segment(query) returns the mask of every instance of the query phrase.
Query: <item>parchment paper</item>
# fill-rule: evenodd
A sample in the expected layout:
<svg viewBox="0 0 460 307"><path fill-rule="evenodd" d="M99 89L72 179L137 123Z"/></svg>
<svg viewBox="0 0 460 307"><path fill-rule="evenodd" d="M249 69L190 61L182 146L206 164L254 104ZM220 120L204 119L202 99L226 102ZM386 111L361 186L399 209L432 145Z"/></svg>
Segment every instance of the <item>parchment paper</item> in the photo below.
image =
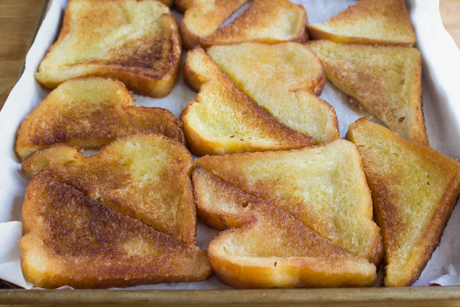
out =
<svg viewBox="0 0 460 307"><path fill-rule="evenodd" d="M50 92L37 83L33 76L46 52L57 36L67 0L53 0L52 4L33 44L27 55L25 71L8 98L0 114L0 175L0 273L0 278L26 288L33 288L24 280L20 267L18 240L22 236L21 209L24 198L24 192L29 180L21 173L21 165L13 150L16 132L21 122ZM439 11L439 1L407 0L407 4L417 35L417 48L421 51L423 59L423 98L425 119L430 146L439 151L455 159L460 158L460 106L459 82L458 73L460 69L460 52L452 39L443 27ZM460 206L457 206L444 232L441 242L415 286L427 286L431 283L443 285L460 285L460 279L455 272L460 272ZM170 95L162 99L155 99L134 95L137 105L164 107L171 110L177 117L189 101L196 98L196 94L185 85L180 74L175 87ZM309 23L323 22L358 1L352 0L293 0L292 2L303 5L308 13ZM337 112L341 137L345 136L349 125L361 116L354 112L345 100L345 96L327 81L321 97L330 103ZM214 276L203 282L150 285L134 287L133 289L223 289L230 288L220 283ZM199 221L197 245L204 250L217 231L208 228ZM174 12L175 19L180 20L181 14ZM241 14L246 6L235 15Z"/></svg>

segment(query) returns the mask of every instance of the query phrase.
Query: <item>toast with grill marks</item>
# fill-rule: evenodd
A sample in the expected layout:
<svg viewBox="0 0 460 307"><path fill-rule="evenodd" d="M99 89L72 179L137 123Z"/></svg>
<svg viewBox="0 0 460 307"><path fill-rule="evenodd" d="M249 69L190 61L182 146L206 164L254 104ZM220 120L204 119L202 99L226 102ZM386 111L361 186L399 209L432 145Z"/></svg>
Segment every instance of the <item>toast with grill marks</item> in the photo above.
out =
<svg viewBox="0 0 460 307"><path fill-rule="evenodd" d="M257 42L274 44L287 41L302 42L308 39L307 32L305 26L307 22L307 15L305 10L302 6L293 4L286 0L255 0L249 8L227 25L219 29L226 19L248 0L219 1L199 0L190 1L190 7L185 13L180 26L181 35L186 49L191 49L197 46L205 48L214 45L226 45L247 42ZM181 7L188 7L187 2Z"/></svg>
<svg viewBox="0 0 460 307"><path fill-rule="evenodd" d="M421 79L422 73L420 52L416 49L396 46L377 46L342 44L324 40L308 42L307 46L321 59L326 76L335 86L347 95L352 97L354 102L379 118L391 129L403 137L414 140L424 145L428 145L422 106L422 96Z"/></svg>
<svg viewBox="0 0 460 307"><path fill-rule="evenodd" d="M398 45L408 47L414 46L416 39L415 32L408 12L404 0L363 0L341 12L324 23L307 26L308 32L313 39L325 39L341 43L380 45Z"/></svg>
<svg viewBox="0 0 460 307"><path fill-rule="evenodd" d="M316 96L320 94L324 85L325 77L320 60L302 44L294 43L284 43L273 45L254 43L246 43L237 45L223 46L215 46L208 49L207 53L229 78L247 95L268 112L281 122L293 129L313 137L316 144L327 142L339 137L337 117L334 108L325 101Z"/></svg>
<svg viewBox="0 0 460 307"><path fill-rule="evenodd" d="M297 287L335 287L368 286L376 280L376 267L363 258L355 256L350 252L333 245L326 239L314 232L283 210L275 207L271 203L249 195L199 166L193 173L195 199L200 216L206 224L219 229L230 227L238 227L220 233L210 243L208 251L209 259L218 279L234 288L274 288Z"/></svg>
<svg viewBox="0 0 460 307"><path fill-rule="evenodd" d="M206 253L195 246L159 232L100 203L73 187L62 182L48 169L36 175L28 185L22 211L24 235L19 242L22 269L26 280L38 287L55 288L66 285L76 288L94 288L125 287L143 284L169 282L198 281L207 278L212 272Z"/></svg>
<svg viewBox="0 0 460 307"><path fill-rule="evenodd" d="M109 77L119 79L131 90L138 94L154 97L165 97L172 90L180 67L181 55L181 44L177 23L171 14L169 8L160 2L152 0L109 0L105 1L89 0L73 0L68 3L65 13L62 28L57 41L53 44L39 66L38 71L35 75L36 80L48 88L54 88L61 83L71 78L93 76Z"/></svg>
<svg viewBox="0 0 460 307"><path fill-rule="evenodd" d="M15 147L16 151L21 159L40 149L44 148L56 143L64 143L70 146L76 146L83 149L98 149L108 144L119 137L137 133L159 133L185 144L185 139L182 129L182 124L169 110L158 108L136 107L130 93L126 88L124 84L117 80L94 77L90 78L73 79L66 81L53 90L26 118L22 123L18 131Z"/></svg>
<svg viewBox="0 0 460 307"><path fill-rule="evenodd" d="M276 206L285 210L308 227L320 235L326 238L333 244L350 251L356 255L364 258L377 265L381 260L383 252L380 231L372 219L372 199L366 180L358 151L352 143L345 140L339 139L322 145L286 151L247 153L220 156L205 156L195 161L195 167L200 166L247 193L255 197L272 202Z"/></svg>
<svg viewBox="0 0 460 307"><path fill-rule="evenodd" d="M75 148L59 144L37 151L25 159L22 164L23 170L28 176L32 177L42 170L48 169L62 182L75 188L92 198L112 208L121 213L136 219L162 232L189 243L195 242L196 236L196 216L190 177L192 169L192 158L188 150L181 144L174 140L158 134L147 135L138 134L117 139L101 149L101 153L85 156L77 152Z"/></svg>
<svg viewBox="0 0 460 307"><path fill-rule="evenodd" d="M184 131L190 150L196 155L201 156L206 154L219 155L238 152L278 150L297 148L313 145L313 138L292 129L282 124L261 108L243 93L226 77L200 47L188 52L183 71L184 79L194 88L200 87L197 97L197 101L190 102L182 112L180 118L184 126Z"/></svg>
<svg viewBox="0 0 460 307"><path fill-rule="evenodd" d="M400 137L393 132L377 124L369 122L368 117L361 119L350 125L347 137L358 146L363 162L368 182L372 193L377 221L381 228L385 250L385 275L384 286L409 286L417 280L440 241L444 229L458 198L460 189L460 163L430 148Z"/></svg>

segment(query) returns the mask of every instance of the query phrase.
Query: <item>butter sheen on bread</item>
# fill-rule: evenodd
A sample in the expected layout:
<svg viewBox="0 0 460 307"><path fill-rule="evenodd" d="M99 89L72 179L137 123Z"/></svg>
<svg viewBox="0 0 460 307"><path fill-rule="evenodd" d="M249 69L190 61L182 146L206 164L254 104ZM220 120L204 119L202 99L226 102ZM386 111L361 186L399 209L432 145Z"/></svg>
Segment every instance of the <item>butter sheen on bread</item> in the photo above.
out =
<svg viewBox="0 0 460 307"><path fill-rule="evenodd" d="M22 168L29 178L46 169L50 170L59 180L66 184L76 188L88 196L126 215L139 220L157 230L189 243L194 243L196 239L196 217L191 186L190 176L192 169L192 158L188 150L181 144L174 140L158 134L138 134L120 138L101 149L101 152L88 156L78 153L75 148L61 144L57 144L45 149L40 150L29 156L23 161Z"/></svg>
<svg viewBox="0 0 460 307"><path fill-rule="evenodd" d="M363 118L350 125L347 137L358 146L361 155L369 186L372 192L377 221L381 228L385 250L385 275L384 286L409 286L417 280L440 241L444 229L458 198L460 189L460 163L428 147L401 137L384 127L368 121L369 118Z"/></svg>
<svg viewBox="0 0 460 307"><path fill-rule="evenodd" d="M138 94L154 97L163 97L169 94L173 87L180 67L181 55L181 43L177 23L170 13L170 9L160 2L152 0L135 1L131 0L73 0L68 3L65 13L62 28L57 41L53 44L39 66L38 71L35 75L36 80L47 87L54 88L59 84L71 78L91 76L109 77L119 79L131 90Z"/></svg>
<svg viewBox="0 0 460 307"><path fill-rule="evenodd" d="M239 229L232 228L218 234L210 243L208 250L209 259L218 279L236 288L334 287L359 286L369 286L376 280L376 267L363 258L355 256L350 252L333 245L326 239L317 234L285 211L275 207L270 202L251 196L199 166L193 173L193 180L195 199L200 218L208 225L220 229L234 226Z"/></svg>
<svg viewBox="0 0 460 307"><path fill-rule="evenodd" d="M286 151L247 153L219 156L205 156L195 161L195 165L204 168L250 195L273 202L276 206L285 210L311 229L330 240L332 244L348 250L376 264L380 262L383 251L380 232L377 226L372 220L372 201L369 189L367 185L359 154L355 146L350 142L340 139L322 145Z"/></svg>
<svg viewBox="0 0 460 307"><path fill-rule="evenodd" d="M27 187L22 217L24 232L24 237L20 239L21 263L26 280L38 287L55 288L66 285L76 288L95 288L126 287L142 284L204 280L212 272L205 252L190 243L186 243L157 231L136 220L119 213L86 195L77 189L62 182L48 169L35 176Z"/></svg>
<svg viewBox="0 0 460 307"><path fill-rule="evenodd" d="M200 156L205 154L218 155L240 152L255 151L280 150L305 147L313 144L313 139L282 124L261 108L237 88L235 84L226 77L209 57L202 48L197 48L188 52L183 71L184 80L193 89L200 88L196 101L191 101L182 112L180 118L184 125L184 130L190 150L195 154Z"/></svg>
<svg viewBox="0 0 460 307"><path fill-rule="evenodd" d="M64 143L70 146L74 146L84 149L99 149L119 137L137 133L159 133L185 144L185 139L182 129L182 124L170 111L160 108L136 107L130 92L126 88L124 84L117 80L95 77L68 80L61 84L46 97L26 118L21 124L17 134L15 149L21 159L40 149L44 148L56 143Z"/></svg>

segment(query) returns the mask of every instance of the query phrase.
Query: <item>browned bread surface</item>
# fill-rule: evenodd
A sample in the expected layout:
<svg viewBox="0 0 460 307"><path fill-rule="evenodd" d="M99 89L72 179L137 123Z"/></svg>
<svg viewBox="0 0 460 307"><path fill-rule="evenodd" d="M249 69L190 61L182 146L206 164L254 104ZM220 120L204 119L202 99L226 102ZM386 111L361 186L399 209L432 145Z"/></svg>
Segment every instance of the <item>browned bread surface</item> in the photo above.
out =
<svg viewBox="0 0 460 307"><path fill-rule="evenodd" d="M275 206L284 209L314 231L330 240L334 244L350 251L376 264L380 262L383 251L380 232L376 225L372 220L372 202L370 193L357 149L352 143L339 139L323 145L287 151L248 153L228 155L219 157L205 156L195 161L195 166L201 166L236 187L253 196L273 202Z"/></svg>
<svg viewBox="0 0 460 307"><path fill-rule="evenodd" d="M331 287L360 286L369 286L376 280L376 267L361 257L355 257L352 253L333 245L327 240L314 232L283 210L272 206L270 202L262 200L247 194L199 166L193 173L194 192L197 205L197 212L201 212L200 216L210 227L216 226L220 229L233 226L242 228L229 230L221 233L211 241L208 252L210 260L217 277L225 283L237 288Z"/></svg>
<svg viewBox="0 0 460 307"><path fill-rule="evenodd" d="M182 129L182 124L169 110L158 108L136 107L131 95L122 82L116 80L94 77L90 78L72 79L61 84L46 97L26 118L22 123L18 131L15 148L20 158L23 159L35 151L49 146L56 143L63 143L85 149L98 149L108 144L119 137L137 133L161 133L168 137L173 138L185 144L185 139Z"/></svg>
<svg viewBox="0 0 460 307"><path fill-rule="evenodd" d="M183 145L172 139L167 138L162 135L137 135L123 137L102 148L100 153L85 156L77 152L74 148L59 144L38 151L26 158L23 162L23 170L30 177L45 169L49 169L56 177L64 183L74 187L90 197L124 214L137 219L146 224L160 231L189 243L195 242L196 236L196 216L190 179L192 163L191 155Z"/></svg>
<svg viewBox="0 0 460 307"><path fill-rule="evenodd" d="M375 115L402 137L412 139L428 146L428 140L426 134L422 107L421 68L421 54L417 49L394 46L380 47L361 45L340 44L324 40L309 42L307 46L321 59L327 78L338 88L347 95L351 96L356 102L360 104L369 112Z"/></svg>
<svg viewBox="0 0 460 307"><path fill-rule="evenodd" d="M208 56L203 49L198 48L188 52L183 70L184 80L193 88L199 88L199 93L196 101L191 101L182 112L180 118L184 126L184 131L189 148L194 154L201 156L206 154L219 155L239 152L277 150L306 147L313 144L313 138L296 131L279 122L238 89L236 85L226 77Z"/></svg>
<svg viewBox="0 0 460 307"><path fill-rule="evenodd" d="M325 78L321 63L318 57L302 44L294 43L284 43L272 45L256 43L247 43L236 45L210 47L207 52L213 60L242 91L273 116L286 125L300 132L314 137L316 144L327 142L339 137L338 124L335 109L326 102L315 95L319 95L324 85Z"/></svg>
<svg viewBox="0 0 460 307"><path fill-rule="evenodd" d="M53 88L64 81L72 78L90 76L112 77L120 80L136 93L153 97L164 97L172 90L180 67L181 55L181 43L178 30L178 26L168 7L157 1L151 0L136 1L132 0L108 0L104 1L90 0L72 0L68 4L66 9L62 28L57 41L50 49L38 68L35 78L46 87Z"/></svg>
<svg viewBox="0 0 460 307"><path fill-rule="evenodd" d="M338 43L366 44L377 45L399 45L408 47L412 47L415 43L416 39L415 32L410 19L404 0L361 0L355 5L349 7L324 23L307 26L309 33L313 39L325 39L334 41Z"/></svg>
<svg viewBox="0 0 460 307"><path fill-rule="evenodd" d="M385 286L409 286L418 279L427 262L438 245L444 229L458 198L460 187L460 163L430 148L409 140L399 137L393 132L377 124L368 122L368 118L363 118L350 125L347 137L357 145L363 160L364 167L369 185L372 192L377 220L381 228L385 249L386 271Z"/></svg>
<svg viewBox="0 0 460 307"><path fill-rule="evenodd" d="M243 0L225 1L216 1L194 0L190 2L190 7L185 13L181 23L180 29L185 48L190 49L199 46L206 48L213 45L221 45L236 44L246 42L277 43L290 41L303 42L308 38L305 26L307 22L307 15L305 10L302 6L293 4L286 0L255 0L250 7L234 20L227 25L219 29L223 22L247 1ZM189 6L183 3L182 8Z"/></svg>
<svg viewBox="0 0 460 307"><path fill-rule="evenodd" d="M62 182L48 169L34 176L27 188L23 210L24 237L20 241L22 267L26 280L38 287L55 288L66 285L76 288L93 288L126 287L141 284L203 280L211 274L211 270L206 253L195 246L159 232L94 200L75 188Z"/></svg>

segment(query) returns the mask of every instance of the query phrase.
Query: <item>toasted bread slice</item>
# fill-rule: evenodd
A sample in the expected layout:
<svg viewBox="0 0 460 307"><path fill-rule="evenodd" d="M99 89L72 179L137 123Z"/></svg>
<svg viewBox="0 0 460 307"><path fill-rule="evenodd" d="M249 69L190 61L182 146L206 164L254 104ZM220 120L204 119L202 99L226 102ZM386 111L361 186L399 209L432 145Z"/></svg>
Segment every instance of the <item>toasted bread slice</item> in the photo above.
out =
<svg viewBox="0 0 460 307"><path fill-rule="evenodd" d="M460 187L460 163L430 148L400 137L391 131L377 124L368 122L368 118L363 118L350 125L347 137L357 145L362 158L368 182L373 196L377 221L381 227L385 249L385 259L387 264L385 268L386 276L384 282L385 286L408 286L417 280L429 259L439 243L444 229L458 198Z"/></svg>
<svg viewBox="0 0 460 307"><path fill-rule="evenodd" d="M158 108L136 107L130 93L126 88L124 84L117 80L94 77L90 78L72 79L61 84L46 97L26 118L22 123L18 131L15 148L20 158L24 158L37 150L44 148L56 143L63 143L85 149L98 149L110 143L118 137L138 133L159 133L185 144L185 139L182 129L182 124L169 110Z"/></svg>
<svg viewBox="0 0 460 307"><path fill-rule="evenodd" d="M363 257L376 265L380 262L383 251L380 232L376 225L372 220L372 199L366 180L358 151L352 143L339 139L322 145L287 151L248 153L220 156L205 156L195 161L195 166L201 166L214 174L253 196L273 202L277 206L287 211L311 229L330 240L332 244L348 250L359 256Z"/></svg>
<svg viewBox="0 0 460 307"><path fill-rule="evenodd" d="M308 47L321 58L327 78L338 88L347 95L351 96L356 102L360 104L369 112L375 115L402 137L408 138L428 146L428 141L425 128L422 106L421 73L421 54L416 48L407 48L395 46L379 47L360 45L340 44L325 40L308 42Z"/></svg>
<svg viewBox="0 0 460 307"><path fill-rule="evenodd" d="M50 170L45 170L33 178L27 188L23 210L24 237L19 242L23 272L26 280L38 287L55 288L66 285L76 288L94 288L123 287L151 283L190 281L203 280L211 274L211 269L205 252L195 246L159 232L92 199L73 187L62 182Z"/></svg>
<svg viewBox="0 0 460 307"><path fill-rule="evenodd" d="M184 68L184 79L189 83L198 83L202 80L207 80L201 87L196 101L191 101L182 112L180 118L184 125L184 130L190 150L196 155L200 156L205 154L218 155L233 153L237 152L279 150L297 148L313 145L313 138L296 131L282 124L261 108L242 92L226 77L206 54L203 49L199 48L188 52Z"/></svg>
<svg viewBox="0 0 460 307"><path fill-rule="evenodd" d="M77 153L76 149L62 144L57 144L45 149L40 150L29 156L23 162L23 169L30 178L43 169L50 169L55 176L65 183L78 189L90 197L124 214L137 219L146 224L162 232L189 243L195 242L196 236L196 217L190 178L192 163L192 157L186 148L178 142L160 135L136 135L120 138L103 148L100 153L88 156Z"/></svg>
<svg viewBox="0 0 460 307"><path fill-rule="evenodd" d="M204 48L214 45L226 45L247 42L277 43L290 41L303 42L308 38L305 26L307 22L307 15L305 10L302 6L293 4L286 0L254 0L253 4L240 16L227 25L220 29L218 27L248 0L219 1L207 0L192 0L189 8L185 13L180 26L181 35L186 49L191 49L199 45ZM182 9L189 5L180 0Z"/></svg>
<svg viewBox="0 0 460 307"><path fill-rule="evenodd" d="M296 43L285 43L273 45L254 43L245 43L245 44L226 46L214 46L207 50L208 54L229 78L247 95L281 122L298 131L313 137L316 144L323 143L339 137L338 124L335 109L326 102L311 93L319 95L324 85L325 79L321 63L318 58L303 45Z"/></svg>
<svg viewBox="0 0 460 307"><path fill-rule="evenodd" d="M209 246L208 253L212 266L218 278L225 283L237 288L329 287L352 286L369 286L376 280L376 267L363 258L355 256L350 252L333 245L327 240L314 232L283 210L275 207L268 202L249 195L199 166L193 173L194 192L198 210L208 225L213 223L219 228L231 226L242 227L242 229L225 231L212 240Z"/></svg>
<svg viewBox="0 0 460 307"><path fill-rule="evenodd" d="M325 39L334 41L338 43L365 44L378 45L399 45L409 47L414 46L416 39L415 32L410 19L404 0L361 0L355 5L341 12L324 23L307 26L309 33L313 39Z"/></svg>
<svg viewBox="0 0 460 307"><path fill-rule="evenodd" d="M92 0L72 0L68 4L66 9L62 28L57 41L52 46L41 63L35 76L38 81L47 87L54 88L59 84L71 78L90 76L112 77L120 80L136 93L153 97L164 97L172 90L180 67L181 55L181 44L177 23L170 13L170 9L158 1L150 0L108 0L104 1Z"/></svg>

